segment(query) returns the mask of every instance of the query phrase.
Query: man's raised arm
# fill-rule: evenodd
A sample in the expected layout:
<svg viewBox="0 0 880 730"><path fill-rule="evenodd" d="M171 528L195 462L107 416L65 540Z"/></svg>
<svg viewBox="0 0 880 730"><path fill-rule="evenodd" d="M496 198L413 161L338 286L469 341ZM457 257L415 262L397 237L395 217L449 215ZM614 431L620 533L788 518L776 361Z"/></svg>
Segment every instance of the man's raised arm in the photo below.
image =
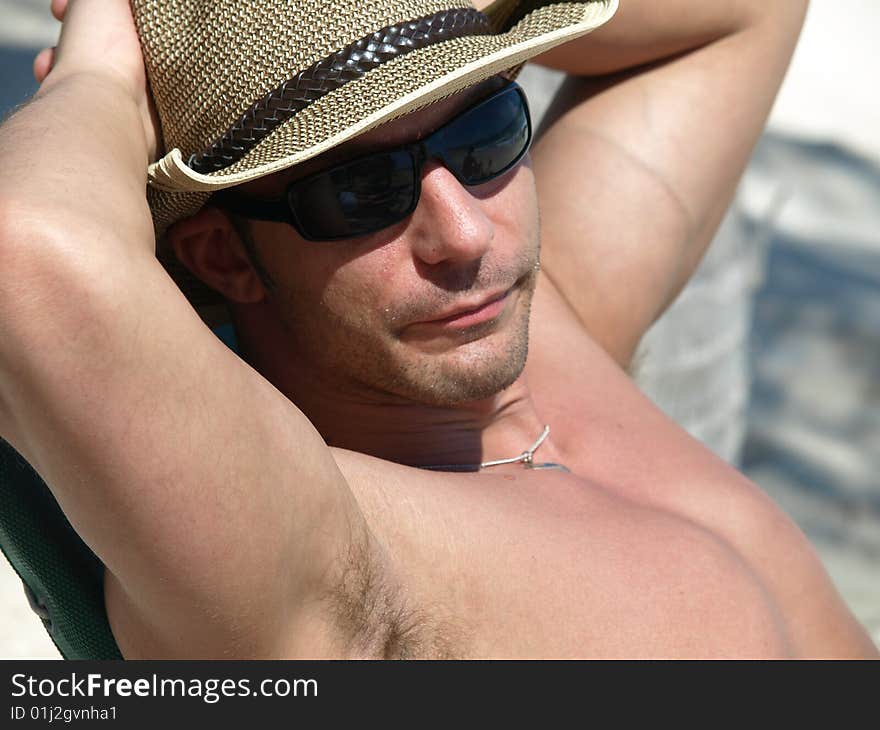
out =
<svg viewBox="0 0 880 730"><path fill-rule="evenodd" d="M711 2L699 0L621 0L619 12L608 25L535 60L572 74L553 104L533 155L542 215L544 269L596 340L623 365L627 365L642 335L684 287L717 229L764 124L794 48L804 15L807 0Z"/></svg>
<svg viewBox="0 0 880 730"><path fill-rule="evenodd" d="M131 656L260 657L322 649L284 644L288 636L327 636L319 629L329 613L317 598L331 595L347 555L369 555L368 528L326 445L304 416L285 398L234 355L206 329L155 259L151 218L144 195L147 163L156 149L139 46L126 0L71 0L53 70L35 98L0 129L0 260L0 433L39 470L78 532L108 567L108 613L124 654Z"/></svg>

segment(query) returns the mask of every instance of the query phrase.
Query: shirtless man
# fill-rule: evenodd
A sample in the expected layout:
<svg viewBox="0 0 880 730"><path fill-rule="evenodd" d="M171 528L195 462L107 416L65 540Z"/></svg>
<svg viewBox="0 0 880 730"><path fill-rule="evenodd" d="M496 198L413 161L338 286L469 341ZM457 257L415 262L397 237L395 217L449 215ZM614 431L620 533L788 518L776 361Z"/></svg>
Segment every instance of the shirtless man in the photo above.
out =
<svg viewBox="0 0 880 730"><path fill-rule="evenodd" d="M65 22L59 49L37 58L40 92L0 133L0 250L5 270L0 295L0 433L40 471L78 531L107 566L105 589L109 620L125 657L793 657L874 656L876 650L838 596L802 533L752 484L693 440L643 398L624 371L642 334L681 289L711 238L760 131L795 42L806 3L627 0L609 26L547 54L542 61L582 77L567 84L531 156L495 181L466 189L436 160L424 166L420 203L407 221L366 239L315 247L284 223L239 220L209 206L168 233L180 260L225 296L233 312L244 361L228 350L204 325L156 261L151 217L143 194L147 161L156 158L156 133L128 3L117 0L53 0L53 11ZM430 132L497 87L495 78L364 135L357 149L396 146ZM275 198L289 180L354 154L349 143L320 160L256 180L239 191L251 199ZM462 473L418 467L470 466L519 454L534 443L546 423L553 427L533 459L565 465L570 472L508 464ZM538 202L542 211L543 274L537 276Z"/></svg>

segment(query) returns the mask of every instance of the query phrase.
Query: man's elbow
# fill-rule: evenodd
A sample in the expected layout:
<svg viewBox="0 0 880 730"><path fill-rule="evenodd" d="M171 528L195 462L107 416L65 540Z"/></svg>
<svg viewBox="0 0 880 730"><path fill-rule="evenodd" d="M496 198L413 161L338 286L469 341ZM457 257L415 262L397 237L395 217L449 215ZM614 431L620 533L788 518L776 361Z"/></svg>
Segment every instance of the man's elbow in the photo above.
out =
<svg viewBox="0 0 880 730"><path fill-rule="evenodd" d="M809 0L785 0L785 2L768 2L764 0L752 0L746 4L740 30L766 23L782 24L796 36L799 34L805 20L809 5Z"/></svg>
<svg viewBox="0 0 880 730"><path fill-rule="evenodd" d="M46 289L52 286L53 271L62 263L62 232L51 225L38 210L14 200L0 197L0 259L3 263L3 276L0 282L0 323L6 323L20 311L44 296Z"/></svg>
<svg viewBox="0 0 880 730"><path fill-rule="evenodd" d="M51 222L45 212L13 200L0 198L0 259L3 263L3 275L0 281L0 373L5 376L15 372L20 380L28 372L34 358L44 357L47 345L54 336L61 343L93 316L98 306L106 307L112 294L112 277L108 276L108 268L89 254L89 239L71 224L66 231L59 222Z"/></svg>

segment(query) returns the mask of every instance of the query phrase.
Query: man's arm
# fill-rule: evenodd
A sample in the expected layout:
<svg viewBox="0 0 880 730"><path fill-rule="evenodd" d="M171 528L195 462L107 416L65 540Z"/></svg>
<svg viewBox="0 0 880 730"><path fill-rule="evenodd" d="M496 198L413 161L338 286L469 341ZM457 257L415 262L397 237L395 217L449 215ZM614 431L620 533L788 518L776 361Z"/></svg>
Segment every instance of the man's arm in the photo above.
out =
<svg viewBox="0 0 880 730"><path fill-rule="evenodd" d="M145 201L146 167L154 143L139 47L126 0L72 0L53 70L36 98L0 129L0 260L0 431L43 475L72 524L108 567L113 603L110 618L124 653L138 655L260 657L303 649L283 643L298 627L316 629L299 635L319 634L325 612L317 599L331 594L348 555L369 555L369 533L350 490L318 433L291 403L222 345L202 324L156 260L150 215ZM133 633L149 637L137 647L124 642Z"/></svg>
<svg viewBox="0 0 880 730"><path fill-rule="evenodd" d="M794 48L805 11L806 0L721 2L622 0L618 14L606 27L541 56L537 61L572 74L553 103L532 154L542 214L544 270L594 338L622 365L627 366L643 333L673 301L695 269L721 221L764 124Z"/></svg>

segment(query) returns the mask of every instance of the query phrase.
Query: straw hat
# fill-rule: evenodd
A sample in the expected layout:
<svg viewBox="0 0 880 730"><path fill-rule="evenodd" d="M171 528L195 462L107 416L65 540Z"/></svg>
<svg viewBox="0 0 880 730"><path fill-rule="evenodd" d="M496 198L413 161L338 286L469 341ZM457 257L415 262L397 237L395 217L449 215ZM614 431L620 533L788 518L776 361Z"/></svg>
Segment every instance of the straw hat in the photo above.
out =
<svg viewBox="0 0 880 730"><path fill-rule="evenodd" d="M497 0L480 13L466 0L138 0L131 0L151 89L160 118L165 156L149 167L147 194L159 240L171 224L200 210L213 192L291 167L386 122L416 110L503 71L518 67L527 59L599 27L615 13L618 0L580 0L572 3L547 0ZM177 267L173 275L195 306L207 295ZM168 268L174 267L173 257L160 242L159 255Z"/></svg>

